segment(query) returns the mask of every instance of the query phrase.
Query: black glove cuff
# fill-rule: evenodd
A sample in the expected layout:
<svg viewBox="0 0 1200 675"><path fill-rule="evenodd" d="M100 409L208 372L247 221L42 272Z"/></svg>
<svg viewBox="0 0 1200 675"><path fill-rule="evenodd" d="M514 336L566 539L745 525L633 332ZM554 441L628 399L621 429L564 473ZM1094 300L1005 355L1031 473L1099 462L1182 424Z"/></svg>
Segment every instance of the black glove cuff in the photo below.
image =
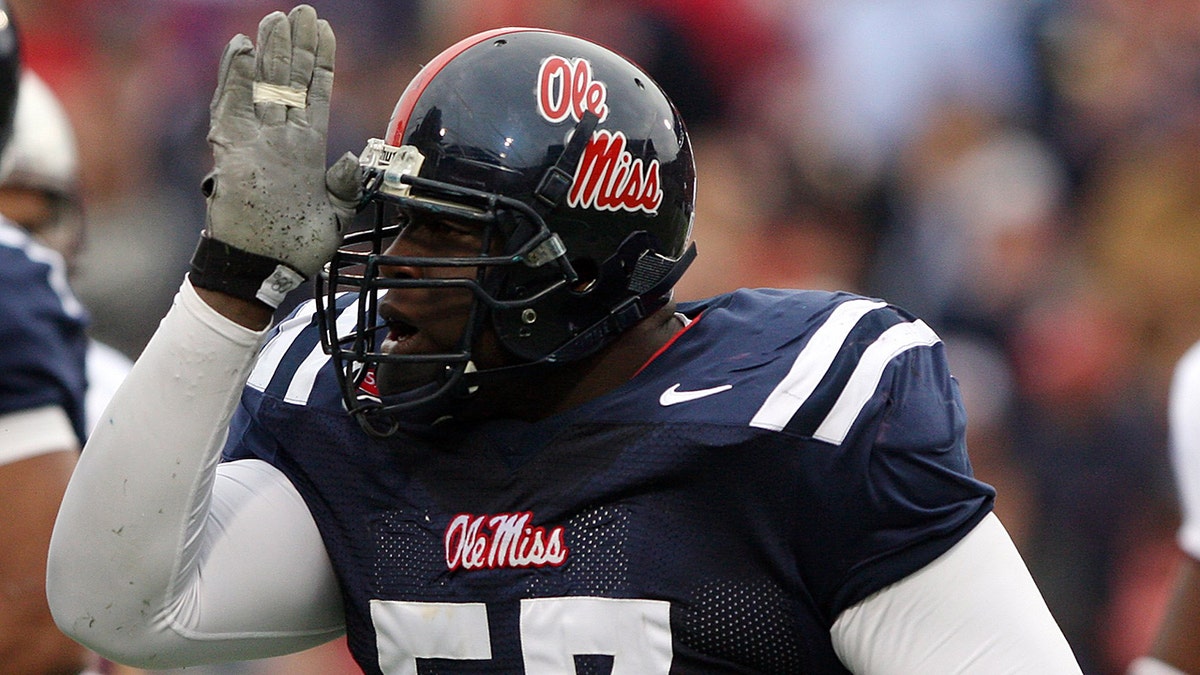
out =
<svg viewBox="0 0 1200 675"><path fill-rule="evenodd" d="M189 278L193 286L221 292L249 301L260 301L273 309L278 307L289 292L302 284L307 278L292 267L271 258L245 251L206 236L202 236L192 257Z"/></svg>

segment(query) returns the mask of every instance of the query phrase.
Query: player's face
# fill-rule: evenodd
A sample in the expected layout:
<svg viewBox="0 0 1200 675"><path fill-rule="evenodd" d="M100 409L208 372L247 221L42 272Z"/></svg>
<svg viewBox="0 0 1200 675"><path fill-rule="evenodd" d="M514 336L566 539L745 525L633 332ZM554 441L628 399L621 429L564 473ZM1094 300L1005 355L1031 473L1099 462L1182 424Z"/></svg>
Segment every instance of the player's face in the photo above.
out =
<svg viewBox="0 0 1200 675"><path fill-rule="evenodd" d="M455 353L462 349L461 343L474 300L474 294L466 288L405 288L389 290L380 302L379 315L387 323L387 334L380 348L384 353L406 355ZM484 241L482 226L476 223L454 221L425 215L414 217L386 250L385 255L413 257L475 257L483 253ZM441 363L415 364L382 363L377 370L377 380L381 394L392 394L415 388L434 380L444 367ZM380 273L387 278L431 279L475 279L477 267L396 266L381 268ZM479 367L492 364L477 363L498 351L475 345L474 359Z"/></svg>
<svg viewBox="0 0 1200 675"><path fill-rule="evenodd" d="M69 265L73 265L82 247L84 231L83 215L76 203L66 197L38 189L15 186L0 187L0 212L15 222L43 244L60 253Z"/></svg>

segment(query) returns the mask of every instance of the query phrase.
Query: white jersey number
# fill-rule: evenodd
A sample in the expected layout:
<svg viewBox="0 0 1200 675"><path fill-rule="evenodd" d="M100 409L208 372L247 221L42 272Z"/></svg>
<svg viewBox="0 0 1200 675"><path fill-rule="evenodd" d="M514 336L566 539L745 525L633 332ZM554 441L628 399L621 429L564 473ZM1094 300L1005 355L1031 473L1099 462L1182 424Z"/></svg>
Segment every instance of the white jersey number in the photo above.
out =
<svg viewBox="0 0 1200 675"><path fill-rule="evenodd" d="M553 597L521 600L520 608L520 637L526 675L574 673L574 655L600 654L613 656L613 675L656 675L668 673L672 659L672 650L669 603L665 601L584 597ZM463 660L486 660L492 658L486 606L481 603L444 603L371 600L371 614L376 631L380 668L389 675L417 675L417 658L437 658Z"/></svg>

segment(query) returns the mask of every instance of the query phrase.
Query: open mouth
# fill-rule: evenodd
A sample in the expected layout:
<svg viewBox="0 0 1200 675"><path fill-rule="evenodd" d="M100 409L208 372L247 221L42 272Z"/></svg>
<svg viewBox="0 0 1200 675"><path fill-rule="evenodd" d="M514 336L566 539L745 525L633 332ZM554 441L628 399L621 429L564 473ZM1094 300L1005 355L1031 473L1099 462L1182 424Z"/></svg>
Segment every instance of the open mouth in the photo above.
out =
<svg viewBox="0 0 1200 675"><path fill-rule="evenodd" d="M389 354L406 351L405 346L418 332L416 326L398 317L388 317L385 322L388 332L380 347L381 352Z"/></svg>

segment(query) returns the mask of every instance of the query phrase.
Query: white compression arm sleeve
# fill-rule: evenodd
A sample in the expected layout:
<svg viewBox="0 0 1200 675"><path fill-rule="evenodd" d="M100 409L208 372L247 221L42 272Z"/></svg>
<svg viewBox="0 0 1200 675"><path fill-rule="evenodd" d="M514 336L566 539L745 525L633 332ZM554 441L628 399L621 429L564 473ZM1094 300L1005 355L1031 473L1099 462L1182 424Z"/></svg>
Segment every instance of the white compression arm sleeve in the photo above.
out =
<svg viewBox="0 0 1200 675"><path fill-rule="evenodd" d="M263 335L224 319L200 299L186 280L169 313L114 397L87 444L65 495L51 543L47 590L56 621L70 636L116 662L157 669L209 662L259 658L303 649L336 637L344 630L339 591L315 523L292 485L277 469L255 459L217 465L227 426Z"/></svg>
<svg viewBox="0 0 1200 675"><path fill-rule="evenodd" d="M1007 675L1079 674L1080 667L999 519L991 513L961 541L927 566L842 612L831 629L835 649L845 665L856 675L949 675L973 673L1003 673Z"/></svg>
<svg viewBox="0 0 1200 675"><path fill-rule="evenodd" d="M1194 558L1200 559L1200 414L1196 414L1200 406L1200 345L1196 345L1184 354L1176 368L1170 392L1169 410L1171 435L1170 448L1182 513L1182 522L1178 536L1180 547Z"/></svg>

